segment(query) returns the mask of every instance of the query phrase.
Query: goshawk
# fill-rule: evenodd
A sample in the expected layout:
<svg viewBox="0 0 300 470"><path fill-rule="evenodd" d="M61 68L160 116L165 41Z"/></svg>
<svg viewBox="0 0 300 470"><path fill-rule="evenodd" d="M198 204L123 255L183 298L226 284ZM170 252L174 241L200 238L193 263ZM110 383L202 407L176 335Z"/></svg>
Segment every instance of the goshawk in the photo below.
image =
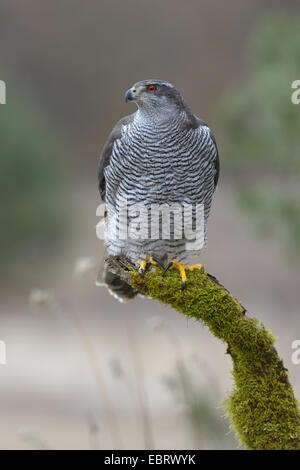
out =
<svg viewBox="0 0 300 470"><path fill-rule="evenodd" d="M171 268L178 268L182 281L182 289L186 286L186 270L203 269L201 264L186 265L191 256L198 255L206 239L206 228L213 195L218 181L219 171L219 160L217 147L213 134L206 124L194 115L178 90L171 84L164 81L151 79L138 82L125 93L125 101L134 101L138 108L135 113L121 119L114 127L101 153L98 169L100 195L106 206L105 217L105 239L106 253L111 256L122 255L138 265L142 277L148 265L160 264L166 271ZM100 276L112 294L122 301L135 297L134 289L106 268L104 263Z"/></svg>

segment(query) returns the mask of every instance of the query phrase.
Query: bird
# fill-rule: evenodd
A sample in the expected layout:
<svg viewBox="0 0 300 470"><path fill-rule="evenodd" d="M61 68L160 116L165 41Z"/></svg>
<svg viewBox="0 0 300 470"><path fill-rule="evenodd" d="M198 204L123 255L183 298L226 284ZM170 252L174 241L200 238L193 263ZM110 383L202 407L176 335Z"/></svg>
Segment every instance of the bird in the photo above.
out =
<svg viewBox="0 0 300 470"><path fill-rule="evenodd" d="M105 285L113 296L122 302L132 299L137 293L132 287L109 269L105 262L106 256L123 256L136 265L142 277L151 265L161 266L166 276L169 269L177 269L180 273L182 290L187 286L187 271L197 269L204 270L203 264L187 264L191 257L198 257L207 239L207 223L214 193L218 183L220 168L218 149L214 135L208 125L194 114L180 92L169 82L156 79L147 79L135 83L125 94L125 102L132 102L138 107L135 112L120 119L113 128L101 152L98 165L98 180L101 199L105 204L104 235L105 255L98 276L98 285ZM194 234L195 244L188 247L188 239L183 226L188 217L190 213L190 233ZM194 230L197 216L197 207L203 210L199 212L202 225ZM171 208L170 216L164 217L164 208Z"/></svg>

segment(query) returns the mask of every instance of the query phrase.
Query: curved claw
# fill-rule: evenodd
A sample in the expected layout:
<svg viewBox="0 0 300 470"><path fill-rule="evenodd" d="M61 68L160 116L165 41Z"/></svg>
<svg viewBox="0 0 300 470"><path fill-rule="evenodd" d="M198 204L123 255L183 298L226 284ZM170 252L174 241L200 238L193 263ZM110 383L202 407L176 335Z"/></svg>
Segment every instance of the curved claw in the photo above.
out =
<svg viewBox="0 0 300 470"><path fill-rule="evenodd" d="M172 260L171 262L168 263L168 264L164 269L163 275L165 275L165 274L170 268L173 264Z"/></svg>
<svg viewBox="0 0 300 470"><path fill-rule="evenodd" d="M151 256L151 257L146 260L142 261L138 270L142 279L143 279L146 272L146 271L151 264L154 265L159 265L163 268L161 269L165 269L164 265L163 264L160 259Z"/></svg>
<svg viewBox="0 0 300 470"><path fill-rule="evenodd" d="M151 259L162 267L162 269L166 269L165 268L163 264L159 259L155 257L151 257Z"/></svg>
<svg viewBox="0 0 300 470"><path fill-rule="evenodd" d="M204 273L204 266L200 264L188 265L186 265L182 263L175 260L171 261L170 261L164 270L163 275L173 266L174 267L179 271L181 278L182 282L181 287L183 291L186 287L187 283L186 270L192 271L196 269L200 270L201 273Z"/></svg>
<svg viewBox="0 0 300 470"><path fill-rule="evenodd" d="M147 261L144 260L140 265L139 269L139 273L140 273L142 280L144 277L144 275L147 268Z"/></svg>

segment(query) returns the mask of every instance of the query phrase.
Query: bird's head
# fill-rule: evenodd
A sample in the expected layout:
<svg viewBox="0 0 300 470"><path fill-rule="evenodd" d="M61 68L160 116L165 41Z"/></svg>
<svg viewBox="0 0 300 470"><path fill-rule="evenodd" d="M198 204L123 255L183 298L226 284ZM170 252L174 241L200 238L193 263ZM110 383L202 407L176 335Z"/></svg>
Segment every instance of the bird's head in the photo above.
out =
<svg viewBox="0 0 300 470"><path fill-rule="evenodd" d="M181 109L185 107L184 101L178 90L171 84L162 80L150 79L149 80L145 80L135 83L125 94L125 101L134 101L141 111L156 113L173 112L177 109Z"/></svg>

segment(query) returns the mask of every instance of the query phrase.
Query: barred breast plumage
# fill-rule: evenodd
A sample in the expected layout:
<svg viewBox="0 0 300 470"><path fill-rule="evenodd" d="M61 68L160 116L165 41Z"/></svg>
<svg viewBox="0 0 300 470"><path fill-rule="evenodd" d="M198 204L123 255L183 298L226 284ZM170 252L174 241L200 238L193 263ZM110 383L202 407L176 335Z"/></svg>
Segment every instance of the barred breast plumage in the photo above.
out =
<svg viewBox="0 0 300 470"><path fill-rule="evenodd" d="M219 164L217 147L213 136L208 126L193 115L181 96L174 87L166 82L160 82L162 96L160 100L161 108L154 102L149 105L142 102L134 114L122 119L115 127L102 153L99 165L99 188L107 208L105 243L109 255L123 255L136 263L148 254L166 261L174 258L180 261L186 261L189 255L196 254L198 250L187 251L185 236L174 240L174 216L172 221L170 239L162 239L161 235L155 239L151 238L150 208L156 204L178 205L181 207L199 204L204 204L204 233L206 239L206 227L213 195L218 179ZM135 218L148 230L148 237L137 238L137 231L131 236L120 238L118 232L122 223L120 216L120 204L126 200L129 214L126 224L134 226ZM142 214L133 212L137 204L141 204L148 210ZM146 80L135 85L136 90L140 84L147 86ZM119 288L117 294L122 295Z"/></svg>

